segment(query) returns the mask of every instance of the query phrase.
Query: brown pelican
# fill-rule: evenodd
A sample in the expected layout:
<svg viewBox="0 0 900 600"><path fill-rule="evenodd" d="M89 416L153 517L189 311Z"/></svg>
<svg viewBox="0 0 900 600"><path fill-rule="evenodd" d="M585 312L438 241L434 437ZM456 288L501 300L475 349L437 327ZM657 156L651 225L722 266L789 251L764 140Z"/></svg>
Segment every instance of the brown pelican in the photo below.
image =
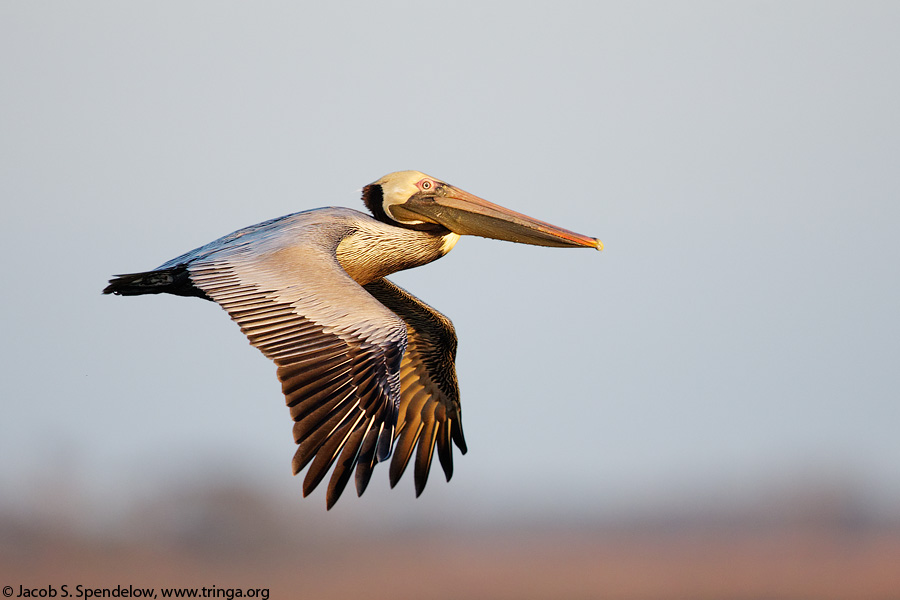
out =
<svg viewBox="0 0 900 600"><path fill-rule="evenodd" d="M388 174L363 189L361 196L374 218L352 209L331 207L300 212L244 228L169 261L152 271L115 276L103 292L124 295L165 293L206 298L222 306L255 346L274 362L294 424L292 433L298 446L292 463L294 475L310 464L303 483L303 496L310 494L334 464L326 495L328 509L337 501L354 471L357 494L365 492L375 464L393 456L389 471L391 488L397 483L415 451L414 481L417 497L426 484L435 448L448 481L453 469L451 441L465 454L455 360L457 339L451 320L386 279L386 275L432 262L451 250L461 235L474 235L539 246L603 248L600 241L507 210L415 170Z"/></svg>

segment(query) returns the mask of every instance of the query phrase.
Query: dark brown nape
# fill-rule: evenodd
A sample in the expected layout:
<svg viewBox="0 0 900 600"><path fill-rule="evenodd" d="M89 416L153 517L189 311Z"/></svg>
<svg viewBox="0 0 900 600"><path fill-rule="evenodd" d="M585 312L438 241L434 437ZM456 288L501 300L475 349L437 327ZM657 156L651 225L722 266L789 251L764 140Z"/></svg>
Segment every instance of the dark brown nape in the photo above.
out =
<svg viewBox="0 0 900 600"><path fill-rule="evenodd" d="M362 191L362 199L364 203L376 220L393 225L397 225L386 213L383 206L384 197L383 192L383 187L379 184L373 183L364 187Z"/></svg>

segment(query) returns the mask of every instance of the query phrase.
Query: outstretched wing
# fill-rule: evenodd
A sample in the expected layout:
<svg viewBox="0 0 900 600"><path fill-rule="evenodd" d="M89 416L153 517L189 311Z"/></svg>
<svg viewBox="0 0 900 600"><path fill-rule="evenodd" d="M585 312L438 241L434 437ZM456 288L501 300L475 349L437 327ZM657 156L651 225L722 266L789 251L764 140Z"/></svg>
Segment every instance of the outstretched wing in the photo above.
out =
<svg viewBox="0 0 900 600"><path fill-rule="evenodd" d="M277 373L295 424L293 430L298 447L292 464L295 475L308 466L302 490L307 496L334 466L326 495L328 509L338 500L355 469L358 495L366 489L375 464L390 457L395 443L397 448L390 469L391 487L397 483L415 451L415 486L417 497L425 487L435 448L448 481L453 472L452 441L465 453L455 368L456 335L449 319L383 278L361 286L342 267L336 255L339 244L357 231L362 214L349 209L329 208L297 213L244 228L178 257L149 272L123 275L114 278L103 292L127 295L166 293L197 296L218 302L239 325L252 344L277 364Z"/></svg>
<svg viewBox="0 0 900 600"><path fill-rule="evenodd" d="M325 501L330 509L342 493L356 464L366 465L365 470L390 456L400 400L401 359L407 346L407 324L354 281L338 264L332 244L297 243L295 239L292 244L260 246L235 246L189 262L188 268L193 284L227 311L254 345L277 364L277 373L294 422L293 434L298 447L292 463L295 474L310 464L303 486L304 497L319 484L334 463Z"/></svg>
<svg viewBox="0 0 900 600"><path fill-rule="evenodd" d="M401 396L396 434L396 446L390 469L390 481L392 488L403 474L414 451L416 455L414 472L416 495L420 495L426 484L435 448L447 480L452 477L453 467L451 439L464 455L467 450L461 423L461 411L455 365L457 339L451 320L386 279L381 279L364 286L366 290L392 311L402 318L407 327L407 346L400 369ZM357 487L364 489L372 470L361 462L357 471Z"/></svg>

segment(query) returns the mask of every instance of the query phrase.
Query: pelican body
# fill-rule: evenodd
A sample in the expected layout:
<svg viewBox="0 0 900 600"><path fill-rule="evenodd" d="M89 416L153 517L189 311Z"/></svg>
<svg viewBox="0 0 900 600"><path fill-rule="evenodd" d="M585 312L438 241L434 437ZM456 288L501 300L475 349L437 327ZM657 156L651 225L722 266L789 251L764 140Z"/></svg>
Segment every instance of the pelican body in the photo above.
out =
<svg viewBox="0 0 900 600"><path fill-rule="evenodd" d="M599 240L550 225L490 203L446 183L413 170L390 174L363 188L363 200L373 216L346 208L323 208L294 213L236 231L167 262L152 271L115 276L104 290L104 294L133 295L164 293L205 298L221 305L254 345L277 365L277 374L294 423L293 434L298 447L292 463L294 475L309 465L302 491L306 497L333 468L326 495L327 508L332 508L354 473L358 495L366 489L375 465L390 458L390 485L396 485L414 454L416 496L425 488L435 449L448 482L453 472L452 443L466 453L455 365L457 337L450 319L384 278L395 272L427 264L449 252L462 235L474 235L536 245L603 249Z"/></svg>

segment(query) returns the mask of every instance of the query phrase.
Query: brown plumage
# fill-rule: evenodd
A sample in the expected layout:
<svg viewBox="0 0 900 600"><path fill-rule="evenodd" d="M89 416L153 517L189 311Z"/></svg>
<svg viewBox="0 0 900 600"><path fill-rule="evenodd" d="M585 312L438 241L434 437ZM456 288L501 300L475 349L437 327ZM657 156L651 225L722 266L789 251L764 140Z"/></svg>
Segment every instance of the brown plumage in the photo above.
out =
<svg viewBox="0 0 900 600"><path fill-rule="evenodd" d="M292 464L295 475L307 467L302 494L307 495L332 471L326 494L326 505L331 509L355 472L357 494L364 493L376 464L393 456L389 471L392 488L413 461L416 496L424 490L435 451L448 481L453 473L452 444L466 452L455 366L457 336L449 319L383 277L397 271L426 264L448 253L462 233L526 243L562 247L602 247L598 241L501 208L416 171L390 174L364 189L364 200L375 218L348 209L330 208L297 213L245 228L181 256L152 271L117 276L103 292L124 295L166 293L205 298L221 305L256 347L277 365L277 373L294 425L293 434L298 447Z"/></svg>

